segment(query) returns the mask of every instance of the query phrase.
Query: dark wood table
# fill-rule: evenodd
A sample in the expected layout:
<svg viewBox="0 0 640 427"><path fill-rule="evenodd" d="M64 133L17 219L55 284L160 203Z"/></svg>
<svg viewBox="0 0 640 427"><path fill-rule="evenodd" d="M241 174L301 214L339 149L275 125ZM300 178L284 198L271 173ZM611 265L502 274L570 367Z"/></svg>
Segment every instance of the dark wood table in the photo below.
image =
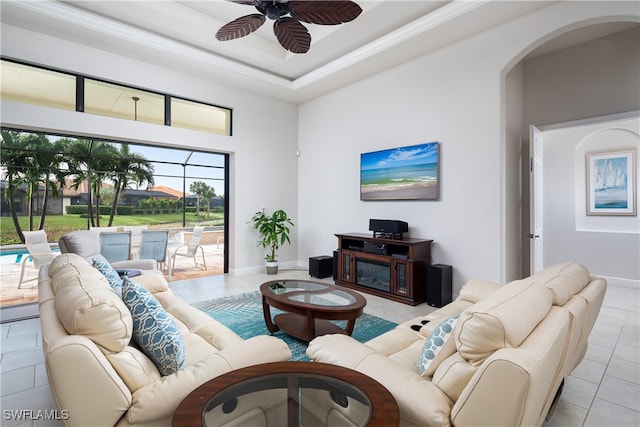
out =
<svg viewBox="0 0 640 427"><path fill-rule="evenodd" d="M136 277L141 275L142 271L138 269L117 269L116 271L121 278L126 276L129 277Z"/></svg>
<svg viewBox="0 0 640 427"><path fill-rule="evenodd" d="M205 383L189 394L176 409L172 421L172 427L215 426L241 420L241 425L251 425L256 419L267 420L267 425L278 427L298 427L308 425L322 425L328 419L327 414L331 414L330 420L339 420L343 415L352 425L374 427L391 427L399 425L399 408L391 393L377 381L359 372L339 366L316 362L295 362L289 361L255 365L228 372Z"/></svg>
<svg viewBox="0 0 640 427"><path fill-rule="evenodd" d="M304 341L308 342L317 336L328 334L343 333L350 335L353 331L356 319L361 316L367 300L356 292L329 283L305 280L278 280L264 283L259 287L262 295L264 317L268 330L273 333L281 329L288 334ZM348 325L343 329L328 320L346 320ZM279 309L285 312L277 315L272 319L270 307Z"/></svg>

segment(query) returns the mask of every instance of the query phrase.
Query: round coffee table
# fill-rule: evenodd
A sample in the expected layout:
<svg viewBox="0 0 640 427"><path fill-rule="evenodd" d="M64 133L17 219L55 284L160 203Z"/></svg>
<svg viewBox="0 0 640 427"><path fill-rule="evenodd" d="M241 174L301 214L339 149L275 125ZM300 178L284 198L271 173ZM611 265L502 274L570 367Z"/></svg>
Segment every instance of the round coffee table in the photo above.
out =
<svg viewBox="0 0 640 427"><path fill-rule="evenodd" d="M373 427L378 426L390 427L399 425L399 410L395 400L388 390L375 380L359 372L338 366L316 362L293 362L289 361L255 365L229 372L211 380L191 392L178 406L172 420L172 427L215 426L232 424L241 426L260 425L280 427L356 425Z"/></svg>
<svg viewBox="0 0 640 427"><path fill-rule="evenodd" d="M317 336L328 334L343 333L351 335L357 318L361 315L366 304L366 299L357 293L335 285L323 282L304 280L278 280L264 283L259 287L262 295L264 317L268 330L273 333L281 329L288 334L304 341L308 342ZM346 320L347 324L344 330L328 320ZM277 315L272 319L270 306L286 312Z"/></svg>

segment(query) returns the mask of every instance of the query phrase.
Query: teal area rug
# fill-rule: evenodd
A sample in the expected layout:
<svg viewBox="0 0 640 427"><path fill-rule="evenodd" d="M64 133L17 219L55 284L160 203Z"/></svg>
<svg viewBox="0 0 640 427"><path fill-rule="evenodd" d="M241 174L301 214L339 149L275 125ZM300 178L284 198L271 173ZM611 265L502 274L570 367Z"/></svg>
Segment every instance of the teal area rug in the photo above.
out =
<svg viewBox="0 0 640 427"><path fill-rule="evenodd" d="M228 327L244 339L259 335L269 335L263 315L261 292L255 291L221 298L194 304L194 306ZM361 342L367 341L394 328L398 324L372 315L364 313L356 321L352 337ZM281 331L272 334L285 341L293 353L291 360L298 361L310 360L305 355L307 343L290 336ZM276 309L271 308L272 317L282 312ZM344 328L347 321L335 321L336 324Z"/></svg>

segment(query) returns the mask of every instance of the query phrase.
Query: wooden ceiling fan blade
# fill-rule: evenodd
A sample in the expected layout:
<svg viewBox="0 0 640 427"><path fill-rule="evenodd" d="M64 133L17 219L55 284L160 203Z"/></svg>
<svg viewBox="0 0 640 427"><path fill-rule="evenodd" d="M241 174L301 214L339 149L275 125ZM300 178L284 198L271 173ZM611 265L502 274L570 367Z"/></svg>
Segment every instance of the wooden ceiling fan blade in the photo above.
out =
<svg viewBox="0 0 640 427"><path fill-rule="evenodd" d="M251 14L239 18L222 26L217 32L215 36L218 41L226 41L243 37L257 30L265 22L266 18L263 14Z"/></svg>
<svg viewBox="0 0 640 427"><path fill-rule="evenodd" d="M274 32L278 40L283 47L293 53L301 54L305 53L310 49L311 37L306 27L296 20L289 17L285 17L274 22Z"/></svg>
<svg viewBox="0 0 640 427"><path fill-rule="evenodd" d="M255 1L253 0L227 0L227 1L235 3L244 5L248 5L252 6L255 5Z"/></svg>
<svg viewBox="0 0 640 427"><path fill-rule="evenodd" d="M289 9L292 16L301 21L315 24L326 25L335 25L351 21L358 17L362 11L359 5L352 1L333 0L331 1L293 1L289 2Z"/></svg>

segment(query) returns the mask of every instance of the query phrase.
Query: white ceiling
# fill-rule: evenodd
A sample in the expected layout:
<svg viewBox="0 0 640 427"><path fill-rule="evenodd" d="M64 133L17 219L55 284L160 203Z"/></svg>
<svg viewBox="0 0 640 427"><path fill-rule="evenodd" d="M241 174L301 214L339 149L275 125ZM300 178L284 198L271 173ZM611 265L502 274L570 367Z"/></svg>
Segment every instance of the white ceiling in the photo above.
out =
<svg viewBox="0 0 640 427"><path fill-rule="evenodd" d="M215 40L214 34L222 25L241 16L257 12L254 7L221 0L196 1L192 0L126 1L36 1L2 0L2 23L29 29L171 68L188 72L292 102L301 102L412 59L468 36L552 3L545 1L446 1L356 0L363 10L362 14L352 22L334 26L306 25L313 38L308 54L292 54L281 47L273 34L272 24L269 20L256 32L240 39L223 42ZM569 45L602 35L602 30L596 35L582 31L572 35ZM567 41L557 40L555 44L546 46L546 51L567 46ZM609 33L621 30L615 26L604 31Z"/></svg>

